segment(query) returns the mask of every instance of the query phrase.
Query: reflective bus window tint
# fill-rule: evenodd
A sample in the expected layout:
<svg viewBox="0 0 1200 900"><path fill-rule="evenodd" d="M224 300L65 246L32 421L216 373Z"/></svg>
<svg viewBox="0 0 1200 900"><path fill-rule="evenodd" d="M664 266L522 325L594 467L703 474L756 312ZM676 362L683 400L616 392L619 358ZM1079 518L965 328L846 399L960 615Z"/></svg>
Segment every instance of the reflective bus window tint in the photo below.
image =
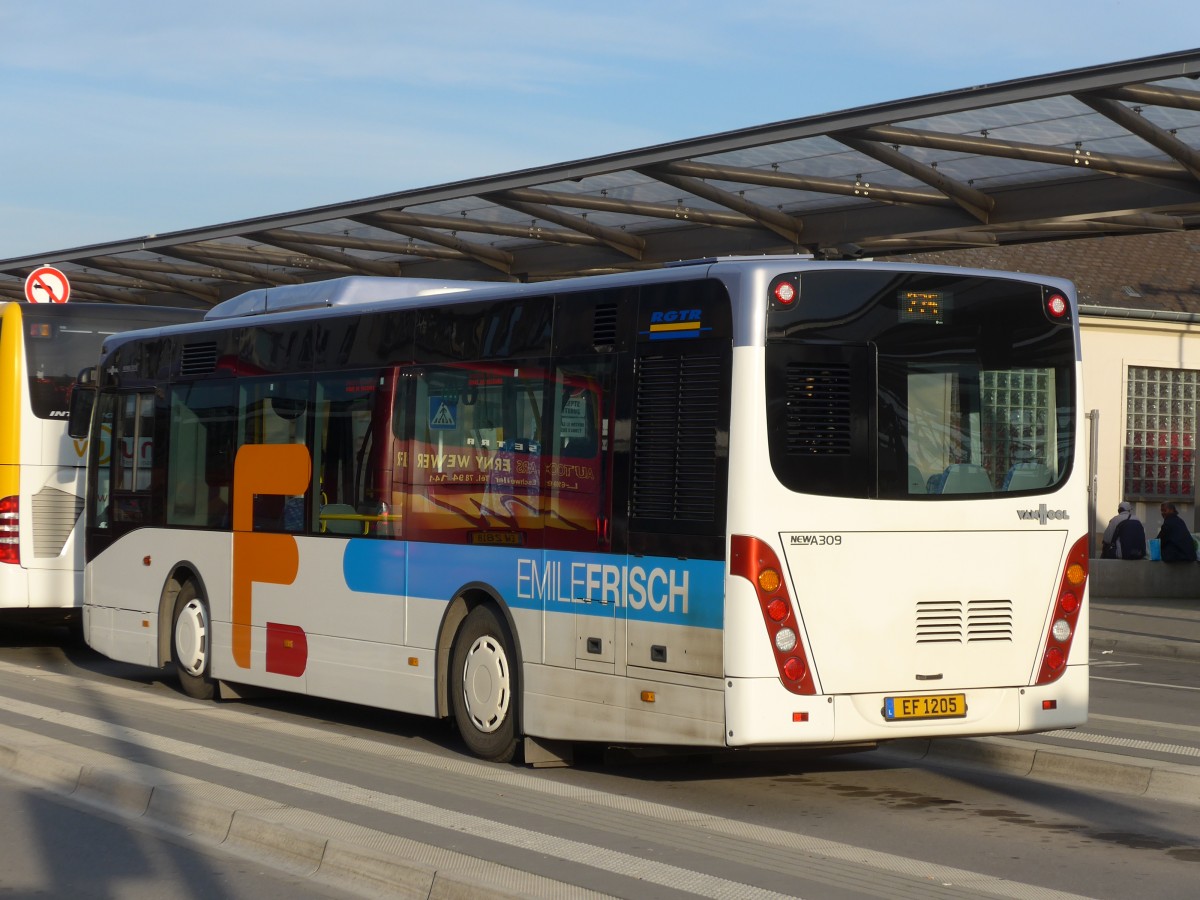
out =
<svg viewBox="0 0 1200 900"><path fill-rule="evenodd" d="M309 380L305 377L278 377L239 382L239 405L241 428L239 447L248 444L306 444L309 415ZM253 530L300 532L305 530L307 501L305 495L286 496L271 494L259 494L254 497Z"/></svg>
<svg viewBox="0 0 1200 900"><path fill-rule="evenodd" d="M130 393L116 396L116 414L114 418L110 448L111 469L110 514L112 523L135 525L150 523L151 501L155 394L151 393Z"/></svg>
<svg viewBox="0 0 1200 900"><path fill-rule="evenodd" d="M170 394L170 457L167 474L166 516L168 524L205 527L228 527L230 523L230 493L238 419L234 382L197 382L175 385Z"/></svg>
<svg viewBox="0 0 1200 900"><path fill-rule="evenodd" d="M407 449L410 514L407 534L413 540L441 540L458 543L528 546L540 540L542 508L540 496L541 461L543 452L544 367L498 363L415 369L411 411L412 439Z"/></svg>
<svg viewBox="0 0 1200 900"><path fill-rule="evenodd" d="M546 547L554 549L595 550L609 548L611 541L611 506L610 437L615 360L607 357L596 361L560 366L556 369L553 390L553 417L550 443L544 456L541 481L544 497Z"/></svg>
<svg viewBox="0 0 1200 900"><path fill-rule="evenodd" d="M395 381L394 369L359 373L323 375L317 378L314 424L313 464L319 483L318 531L326 534L368 536L400 536L400 514L393 512L390 494L391 464L393 459L390 390Z"/></svg>

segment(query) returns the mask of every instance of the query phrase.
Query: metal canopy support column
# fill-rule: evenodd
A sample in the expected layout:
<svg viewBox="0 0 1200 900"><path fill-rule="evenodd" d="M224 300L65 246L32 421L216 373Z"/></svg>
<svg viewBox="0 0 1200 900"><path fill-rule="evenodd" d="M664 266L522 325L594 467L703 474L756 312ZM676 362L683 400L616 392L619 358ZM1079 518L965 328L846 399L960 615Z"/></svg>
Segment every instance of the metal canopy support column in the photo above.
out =
<svg viewBox="0 0 1200 900"><path fill-rule="evenodd" d="M276 271L263 266L241 263L223 258L219 263L213 260L220 258L204 252L202 244L195 245L181 245L157 249L160 254L203 265L210 266L219 271L233 273L229 281L246 281L271 285L300 284L304 280L288 272Z"/></svg>
<svg viewBox="0 0 1200 900"><path fill-rule="evenodd" d="M536 205L507 197L502 194L492 194L482 198L537 219L543 219L576 231L601 242L636 260L642 260L646 245L643 239L619 229L595 224L586 220L586 212L580 216L567 214L546 206Z"/></svg>
<svg viewBox="0 0 1200 900"><path fill-rule="evenodd" d="M323 248L316 249L292 230L273 229L255 233L250 237L281 248L339 264L351 270L362 274L384 276L398 276L400 272L399 264L366 259L349 254Z"/></svg>
<svg viewBox="0 0 1200 900"><path fill-rule="evenodd" d="M460 217L432 215L395 210L383 210L376 212L355 216L354 221L392 231L391 226L411 226L443 230L451 232L460 231L554 243L595 245L603 242L598 238L572 230L568 231L546 228L533 223L527 226L473 219L464 215ZM489 199L499 203L495 198L500 195L489 195ZM466 254L457 254L462 258L466 258ZM509 203L500 204L512 208Z"/></svg>
<svg viewBox="0 0 1200 900"><path fill-rule="evenodd" d="M219 241L205 241L186 245L191 249L212 258L248 263L254 266L272 266L284 269L293 269L323 273L328 272L331 278L356 271L342 264L322 260L301 250L289 248L289 252L282 252L264 244L254 245L238 245L223 243Z"/></svg>
<svg viewBox="0 0 1200 900"><path fill-rule="evenodd" d="M92 293L98 296L106 297L116 302L122 302L137 305L143 305L151 301L143 294L147 292L162 291L163 289L140 278L97 272L72 271L69 276L73 286L73 294L77 291ZM212 305L212 300L202 299L204 305Z"/></svg>
<svg viewBox="0 0 1200 900"><path fill-rule="evenodd" d="M177 261L161 258L171 254L160 254L155 259L104 257L92 257L112 269L137 273L148 272L182 276L191 279L215 279L228 278L236 274L207 262ZM258 279L246 277L240 278L234 277L233 280L238 281L257 283ZM206 281L201 287L209 287Z"/></svg>
<svg viewBox="0 0 1200 900"><path fill-rule="evenodd" d="M421 227L405 225L385 221L370 215L367 220L372 226L381 228L438 246L450 249L463 256L480 262L511 277L513 260L511 254L486 245L464 240L453 235ZM420 253L420 248L414 248L411 252Z"/></svg>
<svg viewBox="0 0 1200 900"><path fill-rule="evenodd" d="M1000 242L992 231L939 231L933 233L904 235L892 237L864 239L859 245L864 252L900 252L908 248L934 249L948 246L967 247L994 247Z"/></svg>
<svg viewBox="0 0 1200 900"><path fill-rule="evenodd" d="M211 286L179 278L137 270L137 261L123 260L110 257L97 256L79 260L78 264L135 280L142 286L148 285L192 296L208 304L216 303L221 299L218 291ZM80 275L74 274L70 277L74 280L82 280Z"/></svg>
<svg viewBox="0 0 1200 900"><path fill-rule="evenodd" d="M799 248L802 222L778 210L766 207L696 178L674 174L668 166L648 166L636 168L639 173L748 216L762 226L785 238Z"/></svg>
<svg viewBox="0 0 1200 900"><path fill-rule="evenodd" d="M1077 94L1076 99L1088 106L1098 113L1114 122L1184 165L1196 178L1200 179L1200 153L1181 141L1172 134L1160 128L1133 109L1120 102L1103 97L1087 94Z"/></svg>
<svg viewBox="0 0 1200 900"><path fill-rule="evenodd" d="M914 160L891 147L858 138L848 133L831 135L834 139L854 150L921 181L943 192L973 216L986 224L994 207L994 200L976 189L941 174L934 168Z"/></svg>
<svg viewBox="0 0 1200 900"><path fill-rule="evenodd" d="M1187 170L1174 162L1104 154L1078 148L1072 150L1063 148L1002 140L990 137L932 132L887 125L856 130L853 136L878 143L925 147L925 148L1064 166L1091 171L1109 172L1117 175L1169 178L1190 178Z"/></svg>
<svg viewBox="0 0 1200 900"><path fill-rule="evenodd" d="M689 207L681 202L673 206L614 198L592 194L577 194L531 188L515 188L501 192L500 197L537 204L602 211L635 216L642 216L710 225L749 228L761 228L760 224L751 217L725 210L702 210Z"/></svg>
<svg viewBox="0 0 1200 900"><path fill-rule="evenodd" d="M1137 104L1159 106L1200 111L1200 92L1171 89L1160 86L1147 84L1131 84L1116 88L1094 92L1095 96L1105 96L1118 100L1126 100Z"/></svg>
<svg viewBox="0 0 1200 900"><path fill-rule="evenodd" d="M941 205L951 205L952 201L939 191L865 183L859 180L853 182L798 174L777 169L763 169L718 165L686 160L665 164L659 167L674 174L705 179L766 186L815 193L850 196L887 203L907 203Z"/></svg>

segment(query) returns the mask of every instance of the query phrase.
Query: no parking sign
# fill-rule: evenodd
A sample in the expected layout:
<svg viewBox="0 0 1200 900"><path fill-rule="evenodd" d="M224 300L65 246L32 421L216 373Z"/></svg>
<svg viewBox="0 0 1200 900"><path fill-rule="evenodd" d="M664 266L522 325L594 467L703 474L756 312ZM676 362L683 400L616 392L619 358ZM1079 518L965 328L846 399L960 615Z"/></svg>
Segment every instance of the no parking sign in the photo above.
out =
<svg viewBox="0 0 1200 900"><path fill-rule="evenodd" d="M70 294L69 281L63 272L51 266L42 266L33 271L27 278L25 282L24 292L27 300L32 303L66 303Z"/></svg>

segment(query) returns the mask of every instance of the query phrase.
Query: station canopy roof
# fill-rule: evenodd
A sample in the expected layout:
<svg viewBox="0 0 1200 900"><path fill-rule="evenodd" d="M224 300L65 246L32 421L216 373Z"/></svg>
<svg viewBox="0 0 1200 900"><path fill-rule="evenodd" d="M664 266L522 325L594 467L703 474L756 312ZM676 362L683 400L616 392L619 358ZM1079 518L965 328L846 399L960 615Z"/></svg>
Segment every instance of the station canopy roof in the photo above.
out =
<svg viewBox="0 0 1200 900"><path fill-rule="evenodd" d="M676 260L728 255L806 253L828 258L878 256L1106 235L1188 230L1200 225L1200 49L964 89L770 124L615 154L207 227L0 260L0 298L20 299L26 276L43 263L57 266L70 278L73 298L92 301L210 305L250 289L358 274L461 280L529 281L654 267Z"/></svg>

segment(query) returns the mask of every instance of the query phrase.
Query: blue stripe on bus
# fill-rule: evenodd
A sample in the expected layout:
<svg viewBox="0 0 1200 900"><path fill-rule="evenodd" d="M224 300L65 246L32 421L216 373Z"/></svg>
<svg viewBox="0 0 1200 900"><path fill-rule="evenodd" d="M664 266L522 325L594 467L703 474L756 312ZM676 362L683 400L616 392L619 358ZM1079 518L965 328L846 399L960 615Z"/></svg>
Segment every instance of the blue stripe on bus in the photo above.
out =
<svg viewBox="0 0 1200 900"><path fill-rule="evenodd" d="M722 627L725 565L720 561L665 558L631 558L609 554L556 551L531 551L519 548L465 546L357 539L348 540L343 559L343 576L351 591L390 595L450 599L465 583L484 582L497 590L512 607L605 616L617 615L632 619L707 628Z"/></svg>

